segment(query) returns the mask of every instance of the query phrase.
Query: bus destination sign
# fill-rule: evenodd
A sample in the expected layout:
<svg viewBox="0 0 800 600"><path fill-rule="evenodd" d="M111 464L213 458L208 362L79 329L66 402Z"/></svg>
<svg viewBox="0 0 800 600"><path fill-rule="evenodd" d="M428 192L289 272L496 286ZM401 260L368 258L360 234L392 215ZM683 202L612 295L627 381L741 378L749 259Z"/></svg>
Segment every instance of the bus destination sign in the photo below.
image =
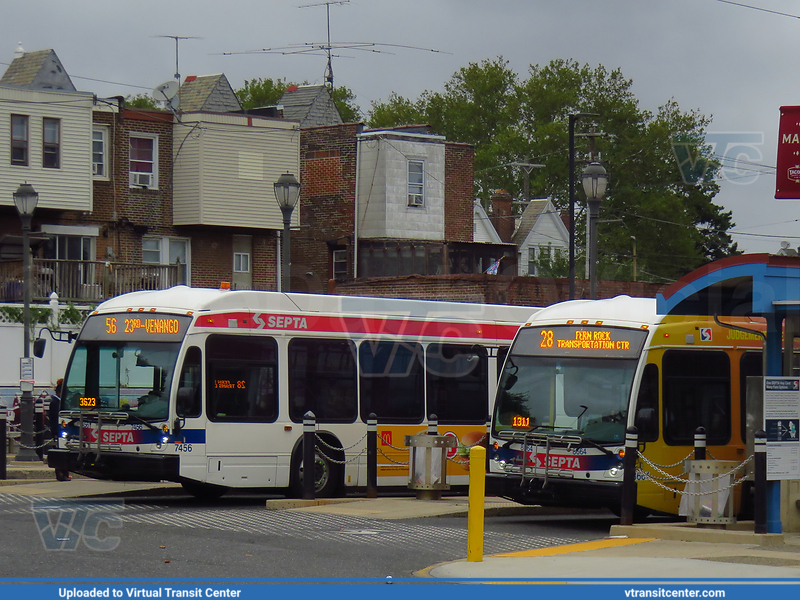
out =
<svg viewBox="0 0 800 600"><path fill-rule="evenodd" d="M530 327L521 331L515 345L515 352L527 355L602 357L634 358L639 356L647 334L647 330L611 327L564 325L566 326Z"/></svg>
<svg viewBox="0 0 800 600"><path fill-rule="evenodd" d="M126 313L93 315L87 321L80 335L81 339L102 341L109 340L126 340L143 341L147 340L164 341L178 341L182 340L191 321L191 317L186 315L173 315L150 313Z"/></svg>

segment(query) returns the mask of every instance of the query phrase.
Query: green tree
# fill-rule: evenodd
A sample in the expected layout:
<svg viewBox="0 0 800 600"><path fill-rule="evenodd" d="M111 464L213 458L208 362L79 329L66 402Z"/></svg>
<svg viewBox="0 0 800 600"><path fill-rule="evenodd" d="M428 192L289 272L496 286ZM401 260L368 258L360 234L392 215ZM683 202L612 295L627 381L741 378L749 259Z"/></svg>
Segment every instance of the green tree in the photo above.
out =
<svg viewBox="0 0 800 600"><path fill-rule="evenodd" d="M245 80L243 88L235 91L243 109L249 109L279 104L281 98L288 87L296 84L290 83L283 79L258 78L250 80ZM331 95L343 122L359 122L362 118L360 108L355 102L355 96L351 90L343 86L333 88Z"/></svg>
<svg viewBox="0 0 800 600"><path fill-rule="evenodd" d="M128 95L125 99L125 105L130 108L153 109L162 109L163 105L147 94L137 94L135 95Z"/></svg>
<svg viewBox="0 0 800 600"><path fill-rule="evenodd" d="M476 195L486 201L493 189L504 188L521 201L523 175L518 163L531 162L544 165L530 172L530 197L551 197L563 214L569 203L568 115L575 113L592 113L598 116L580 118L576 123L576 242L578 255L585 238L585 203L579 173L588 160L601 160L609 174L609 186L602 204L599 236L600 278L631 278L634 242L637 254L637 279L657 281L672 280L706 262L739 252L727 231L734 225L731 214L712 202L719 189L714 179L719 167L702 139L711 120L696 110L684 111L671 99L654 113L641 108L631 89L633 83L618 70L609 71L602 66L593 67L558 58L545 65L530 65L527 77L521 80L501 57L460 68L439 92L424 91L416 101L392 94L387 102L373 102L367 124L375 127L426 122L450 140L475 144ZM694 157L694 172L682 171L678 148L686 156ZM594 127L599 135L584 138Z"/></svg>

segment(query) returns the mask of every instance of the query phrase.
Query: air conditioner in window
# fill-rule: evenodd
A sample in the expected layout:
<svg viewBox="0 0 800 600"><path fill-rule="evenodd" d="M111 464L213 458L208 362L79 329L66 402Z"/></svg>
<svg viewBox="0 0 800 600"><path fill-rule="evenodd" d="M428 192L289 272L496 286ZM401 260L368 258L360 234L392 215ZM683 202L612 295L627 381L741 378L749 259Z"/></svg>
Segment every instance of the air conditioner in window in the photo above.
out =
<svg viewBox="0 0 800 600"><path fill-rule="evenodd" d="M152 181L153 177L152 173L134 172L130 172L130 185L138 187L145 187L147 188L152 187Z"/></svg>
<svg viewBox="0 0 800 600"><path fill-rule="evenodd" d="M102 176L104 175L103 170L103 164L101 163L92 163L92 171L94 176Z"/></svg>
<svg viewBox="0 0 800 600"><path fill-rule="evenodd" d="M418 194L408 194L408 206L424 206L423 196Z"/></svg>

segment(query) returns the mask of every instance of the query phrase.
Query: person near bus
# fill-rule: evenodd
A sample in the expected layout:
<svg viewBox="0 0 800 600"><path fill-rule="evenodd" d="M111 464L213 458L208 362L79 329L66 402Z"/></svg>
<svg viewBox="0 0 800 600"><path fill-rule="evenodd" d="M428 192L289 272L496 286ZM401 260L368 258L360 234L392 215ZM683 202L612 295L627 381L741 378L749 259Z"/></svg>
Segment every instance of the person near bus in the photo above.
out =
<svg viewBox="0 0 800 600"><path fill-rule="evenodd" d="M59 429L58 424L59 414L61 407L61 400L63 392L63 378L59 379L54 387L55 391L51 396L50 403L48 409L48 414L49 426L54 446L57 446L58 432ZM69 481L71 478L68 471L59 469L55 469L55 473L58 481Z"/></svg>

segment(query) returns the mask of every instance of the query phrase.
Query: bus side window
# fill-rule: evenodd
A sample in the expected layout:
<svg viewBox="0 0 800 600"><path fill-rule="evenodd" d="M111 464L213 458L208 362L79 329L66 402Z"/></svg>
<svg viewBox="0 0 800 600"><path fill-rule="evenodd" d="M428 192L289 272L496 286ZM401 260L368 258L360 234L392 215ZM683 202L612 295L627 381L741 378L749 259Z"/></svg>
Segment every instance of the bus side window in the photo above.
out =
<svg viewBox="0 0 800 600"><path fill-rule="evenodd" d="M488 360L485 348L475 345L439 344L429 344L426 354L428 414L436 414L440 423L485 423L488 407Z"/></svg>
<svg viewBox="0 0 800 600"><path fill-rule="evenodd" d="M659 385L658 378L659 374L657 365L652 363L645 366L642 377L637 400L636 409L635 425L638 430L638 438L640 442L656 441L659 436L659 399L658 395Z"/></svg>
<svg viewBox="0 0 800 600"><path fill-rule="evenodd" d="M277 343L273 338L258 336L228 335L212 334L206 340L206 376L207 394L206 413L211 421L242 422L274 422L278 415L277 382Z"/></svg>
<svg viewBox="0 0 800 600"><path fill-rule="evenodd" d="M177 403L177 414L182 417L199 417L201 412L202 374L202 354L199 347L193 346L187 349L180 375Z"/></svg>
<svg viewBox="0 0 800 600"><path fill-rule="evenodd" d="M288 349L289 371L289 416L295 422L302 422L305 411L312 411L318 422L354 422L357 415L357 389L355 351L355 345L349 340L301 339L290 340Z"/></svg>
<svg viewBox="0 0 800 600"><path fill-rule="evenodd" d="M723 445L729 443L731 436L731 373L729 356L725 352L713 350L667 350L662 359L663 376L663 397L664 439L667 444L693 446L695 429L701 425L706 429L707 443L711 445Z"/></svg>
<svg viewBox="0 0 800 600"><path fill-rule="evenodd" d="M361 395L360 408L362 420L366 421L370 413L374 412L380 423L421 423L424 419L424 374L422 345L417 343L388 341L368 341L361 342L359 349L359 360Z"/></svg>

